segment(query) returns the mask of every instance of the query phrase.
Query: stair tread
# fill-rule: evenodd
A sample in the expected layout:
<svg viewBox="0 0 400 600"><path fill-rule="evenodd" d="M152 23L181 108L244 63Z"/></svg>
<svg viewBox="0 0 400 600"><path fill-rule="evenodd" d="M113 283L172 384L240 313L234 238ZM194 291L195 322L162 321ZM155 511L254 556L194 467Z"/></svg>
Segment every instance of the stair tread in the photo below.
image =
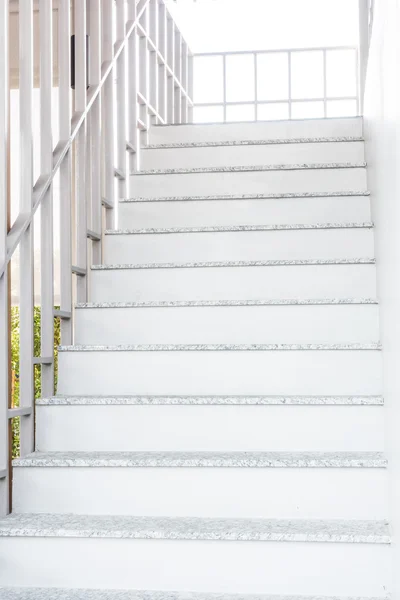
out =
<svg viewBox="0 0 400 600"><path fill-rule="evenodd" d="M0 521L0 537L80 537L136 539L210 540L233 541L269 541L314 542L365 543L390 544L389 526L387 521L357 520L345 520L339 519L331 520L216 518L176 517L151 517L56 514L12 514Z"/></svg>
<svg viewBox="0 0 400 600"><path fill-rule="evenodd" d="M59 346L59 352L102 352L106 351L121 352L134 352L185 351L259 351L377 351L381 350L381 343L355 343L341 344L337 343L329 344L325 343L315 344L149 344L109 345L81 345Z"/></svg>
<svg viewBox="0 0 400 600"><path fill-rule="evenodd" d="M266 139L244 140L211 141L203 142L162 143L158 144L150 144L141 149L143 150L166 149L194 148L211 147L251 146L277 145L292 144L333 143L348 142L363 142L365 138L355 136L341 137L311 137Z"/></svg>
<svg viewBox="0 0 400 600"><path fill-rule="evenodd" d="M180 201L202 201L245 200L260 199L258 200L269 199L285 199L320 198L343 197L357 197L361 196L370 197L370 191L361 190L357 191L352 191L330 192L297 192L254 194L228 194L207 196L201 195L182 196L138 197L122 199L119 200L120 203L153 202Z"/></svg>
<svg viewBox="0 0 400 600"><path fill-rule="evenodd" d="M377 305L379 300L372 298L329 298L325 299L277 299L255 300L215 300L209 301L205 300L183 301L155 301L133 302L95 302L79 303L74 306L79 309L86 308L124 308L147 307L225 307L268 306L319 305Z"/></svg>
<svg viewBox="0 0 400 600"><path fill-rule="evenodd" d="M94 452L78 451L68 452L53 451L49 452L35 452L24 457L13 461L13 467L207 467L294 468L383 468L387 466L387 461L381 452L242 452L222 452L202 451L190 452L168 451L164 452L144 451L112 451Z"/></svg>
<svg viewBox="0 0 400 600"><path fill-rule="evenodd" d="M97 405L198 405L225 405L229 406L242 405L308 405L312 406L319 405L344 405L348 406L357 405L365 406L376 405L380 406L384 404L383 397L374 395L366 396L239 396L139 396L131 395L99 396L70 396L60 395L47 398L40 398L35 403L40 406L64 406Z"/></svg>
<svg viewBox="0 0 400 600"><path fill-rule="evenodd" d="M370 229L374 227L373 222L349 222L347 223L322 223L308 224L250 225L226 226L188 227L154 228L130 229L117 229L104 231L106 235L132 235L180 233L217 233L240 232L274 231L299 230L349 229Z"/></svg>
<svg viewBox="0 0 400 600"><path fill-rule="evenodd" d="M225 594L190 592L129 590L83 589L49 588L4 588L0 587L0 593L2 600L389 600L385 597L379 598L344 597L312 596L293 596L250 594Z"/></svg>
<svg viewBox="0 0 400 600"><path fill-rule="evenodd" d="M173 263L133 263L113 264L107 265L101 264L92 266L91 270L124 270L147 269L200 268L215 268L220 267L224 268L239 267L266 267L289 266L313 266L336 265L375 265L375 258L353 258L351 259L315 259L275 260L253 261L216 261Z"/></svg>
<svg viewBox="0 0 400 600"><path fill-rule="evenodd" d="M334 163L312 163L280 164L235 166L221 167L201 167L183 168L157 169L137 171L133 171L129 174L133 176L188 174L226 173L240 173L249 172L272 171L314 170L349 169L366 168L366 162L336 162Z"/></svg>

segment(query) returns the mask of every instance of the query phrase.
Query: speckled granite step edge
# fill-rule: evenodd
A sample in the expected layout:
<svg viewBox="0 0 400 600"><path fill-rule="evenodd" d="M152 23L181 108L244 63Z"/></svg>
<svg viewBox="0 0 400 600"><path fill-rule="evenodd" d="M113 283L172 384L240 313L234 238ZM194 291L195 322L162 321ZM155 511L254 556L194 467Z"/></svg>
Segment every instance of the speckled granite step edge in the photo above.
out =
<svg viewBox="0 0 400 600"><path fill-rule="evenodd" d="M196 174L223 173L233 173L279 171L310 170L354 169L365 169L367 165L366 162L340 162L336 163L310 163L288 164L255 165L220 167L206 167L188 168L174 169L152 170L134 171L130 172L130 176L163 175Z"/></svg>
<svg viewBox="0 0 400 600"><path fill-rule="evenodd" d="M153 228L131 229L124 229L106 230L104 235L130 235L163 234L179 234L202 233L220 233L243 232L259 232L309 230L319 230L362 229L372 229L375 225L371 222L363 222L357 223L327 223L305 224L261 225L249 226L220 226L198 227Z"/></svg>
<svg viewBox="0 0 400 600"><path fill-rule="evenodd" d="M339 597L317 596L294 596L231 594L224 594L189 592L159 591L111 590L81 589L51 588L4 588L0 587L0 596L2 600L390 600L390 597L369 597Z"/></svg>
<svg viewBox="0 0 400 600"><path fill-rule="evenodd" d="M380 343L354 343L352 344L152 344L104 345L63 345L58 348L59 352L180 352L210 352L261 351L364 351L380 351L382 348Z"/></svg>
<svg viewBox="0 0 400 600"><path fill-rule="evenodd" d="M278 260L256 261L221 261L199 262L173 263L149 263L127 264L93 265L90 269L99 271L112 270L161 269L196 268L224 268L247 267L268 267L291 266L313 266L336 265L375 265L375 258L353 258L351 259L316 259L294 260Z"/></svg>
<svg viewBox="0 0 400 600"><path fill-rule="evenodd" d="M35 401L37 406L137 406L167 405L172 406L252 406L256 405L267 406L384 406L384 400L382 396L255 396L135 396L131 395L117 396L64 396L60 395L47 398L40 398Z"/></svg>
<svg viewBox="0 0 400 600"><path fill-rule="evenodd" d="M342 191L340 192L312 192L290 193L257 194L225 195L216 195L206 196L202 195L182 196L148 197L139 197L123 199L119 200L120 203L151 202L165 202L188 201L206 201L257 200L280 199L294 199L317 198L329 198L352 197L370 197L370 191Z"/></svg>
<svg viewBox="0 0 400 600"><path fill-rule="evenodd" d="M194 308L203 307L243 307L266 306L331 306L354 305L378 305L378 300L371 298L340 298L336 299L283 299L235 301L199 301L159 301L137 302L117 302L79 303L75 305L75 309L125 308L175 308L190 307Z"/></svg>
<svg viewBox="0 0 400 600"><path fill-rule="evenodd" d="M0 522L0 537L43 537L137 539L241 541L360 543L390 544L389 526L386 521L347 520L316 520L240 519L152 517L106 516L58 514L11 514Z"/></svg>
<svg viewBox="0 0 400 600"><path fill-rule="evenodd" d="M13 461L13 467L18 468L83 468L87 467L102 468L157 468L302 468L387 468L387 461L383 454L379 452L206 452L124 452L36 452Z"/></svg>
<svg viewBox="0 0 400 600"><path fill-rule="evenodd" d="M236 140L218 141L196 142L169 143L153 144L146 145L140 150L174 149L221 147L250 146L281 145L290 144L307 144L330 143L340 143L365 142L364 138L355 136L341 137L318 137L286 138L247 140Z"/></svg>

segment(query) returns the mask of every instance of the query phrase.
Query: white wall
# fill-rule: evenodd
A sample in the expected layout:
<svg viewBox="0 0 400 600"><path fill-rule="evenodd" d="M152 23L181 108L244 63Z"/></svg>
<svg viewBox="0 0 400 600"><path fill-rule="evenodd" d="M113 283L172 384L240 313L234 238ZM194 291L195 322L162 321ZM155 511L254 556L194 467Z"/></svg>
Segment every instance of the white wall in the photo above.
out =
<svg viewBox="0 0 400 600"><path fill-rule="evenodd" d="M394 551L394 583L393 596L400 599L400 388L400 177L400 35L400 0L376 0L375 12L368 68L365 104L365 133L367 141L367 159L369 167L369 184L371 192L373 218L376 226L376 254L378 265L378 294L381 305L381 337L384 348L384 391L386 407L386 447L390 464L390 481L391 521L393 529Z"/></svg>

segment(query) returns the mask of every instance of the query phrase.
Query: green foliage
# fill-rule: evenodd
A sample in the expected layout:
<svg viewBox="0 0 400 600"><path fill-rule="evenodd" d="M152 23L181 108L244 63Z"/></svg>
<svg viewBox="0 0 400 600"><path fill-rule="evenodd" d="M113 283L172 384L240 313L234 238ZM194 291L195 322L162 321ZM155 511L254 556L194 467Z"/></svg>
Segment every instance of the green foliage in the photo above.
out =
<svg viewBox="0 0 400 600"><path fill-rule="evenodd" d="M18 407L20 403L19 365L20 343L20 320L19 307L13 306L11 309L11 334L12 388L12 407ZM41 350L41 318L40 307L34 307L34 356L40 356ZM20 442L20 417L12 419L12 458L19 456ZM57 383L58 367L58 347L60 344L60 319L54 319L54 351L55 387ZM34 367L34 386L35 400L41 396L41 367L38 365Z"/></svg>

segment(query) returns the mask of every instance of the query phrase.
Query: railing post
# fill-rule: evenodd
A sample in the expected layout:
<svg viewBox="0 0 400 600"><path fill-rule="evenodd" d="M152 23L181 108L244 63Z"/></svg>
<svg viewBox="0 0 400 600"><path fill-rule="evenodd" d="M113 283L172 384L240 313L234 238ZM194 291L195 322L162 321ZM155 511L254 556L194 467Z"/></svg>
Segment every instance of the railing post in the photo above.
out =
<svg viewBox="0 0 400 600"><path fill-rule="evenodd" d="M158 5L158 38L157 45L160 53L164 61L164 64L159 64L158 69L158 111L164 123L167 121L167 87L166 83L167 69L166 64L167 60L166 43L166 8L164 2L163 2Z"/></svg>
<svg viewBox="0 0 400 600"><path fill-rule="evenodd" d="M104 169L104 194L107 204L106 214L106 227L111 230L115 225L114 205L115 207L114 176L114 106L113 73L111 73L103 87L102 110ZM102 0L102 59L103 63L108 63L112 61L114 56L113 35L113 3L108 0Z"/></svg>
<svg viewBox="0 0 400 600"><path fill-rule="evenodd" d="M52 169L53 140L52 135L52 102L53 60L52 51L53 47L52 30L52 0L40 0L39 11L40 37L40 111L41 133L40 139L41 157L41 173L50 173ZM54 347L54 279L53 256L54 252L53 243L53 201L52 186L50 186L42 203L41 212L41 356L53 359ZM43 396L50 396L54 394L54 361L41 365L41 392Z"/></svg>
<svg viewBox="0 0 400 600"><path fill-rule="evenodd" d="M139 91L141 96L149 102L149 53L147 45L147 39L146 35L148 32L148 7L146 7L140 18L140 24L144 31L144 33L140 33L139 40ZM146 105L141 98L140 102L139 111L140 120L145 125L145 131L142 131L141 136L141 141L144 146L147 142L148 132L147 134L148 126L148 111Z"/></svg>
<svg viewBox="0 0 400 600"><path fill-rule="evenodd" d="M136 170L138 165L138 154L139 150L137 121L138 117L137 104L138 78L137 74L138 69L137 48L137 29L135 28L128 42L128 142L130 151L129 158L129 172ZM136 19L137 12L136 7L136 0L129 0L128 7L128 21L133 23ZM128 177L128 188L130 181Z"/></svg>
<svg viewBox="0 0 400 600"><path fill-rule="evenodd" d="M8 298L8 266L0 279L0 516L7 514L9 510L9 422L8 416L9 400L9 331ZM7 237L7 231L9 224L8 197L8 101L9 90L8 71L9 67L8 60L8 30L9 6L8 0L4 0L0 5L0 266L6 262Z"/></svg>
<svg viewBox="0 0 400 600"><path fill-rule="evenodd" d="M30 409L30 414L21 417L20 434L20 443L21 457L34 451L34 369L33 354L34 348L33 337L34 281L33 221L23 234L20 243L20 407ZM29 214L32 210L33 170L32 139L33 62L33 9L32 0L26 0L19 4L19 39L20 55L19 59L20 79L19 95L20 99L20 213Z"/></svg>
<svg viewBox="0 0 400 600"><path fill-rule="evenodd" d="M71 344L73 339L72 304L72 197L71 174L71 152L69 150L60 167L60 310L66 317L61 319L61 343L65 345ZM58 51L59 73L59 124L60 140L69 140L71 131L71 100L70 77L71 70L70 57L70 0L59 0L58 17Z"/></svg>
<svg viewBox="0 0 400 600"><path fill-rule="evenodd" d="M116 97L118 110L117 113L117 154L119 178L118 179L118 194L119 198L125 198L127 189L127 156L126 145L127 141L126 128L126 117L127 113L126 106L126 51L124 49L118 59L117 64L117 82ZM116 26L117 36L117 40L123 40L125 33L125 25L126 21L125 12L125 0L117 0L116 4L117 20Z"/></svg>
<svg viewBox="0 0 400 600"><path fill-rule="evenodd" d="M174 79L175 67L175 31L174 22L171 17L167 16L167 64L170 70L167 76L167 121L170 125L174 123L175 113L175 83Z"/></svg>
<svg viewBox="0 0 400 600"><path fill-rule="evenodd" d="M359 109L361 116L363 113L364 97L365 89L367 68L369 48L369 14L370 0L359 0Z"/></svg>
<svg viewBox="0 0 400 600"><path fill-rule="evenodd" d="M175 60L174 71L176 80L175 85L175 95L174 108L175 112L174 117L174 124L182 124L182 113L181 92L181 88L177 83L181 84L182 78L182 38L180 33L178 29L174 26L175 38Z"/></svg>

